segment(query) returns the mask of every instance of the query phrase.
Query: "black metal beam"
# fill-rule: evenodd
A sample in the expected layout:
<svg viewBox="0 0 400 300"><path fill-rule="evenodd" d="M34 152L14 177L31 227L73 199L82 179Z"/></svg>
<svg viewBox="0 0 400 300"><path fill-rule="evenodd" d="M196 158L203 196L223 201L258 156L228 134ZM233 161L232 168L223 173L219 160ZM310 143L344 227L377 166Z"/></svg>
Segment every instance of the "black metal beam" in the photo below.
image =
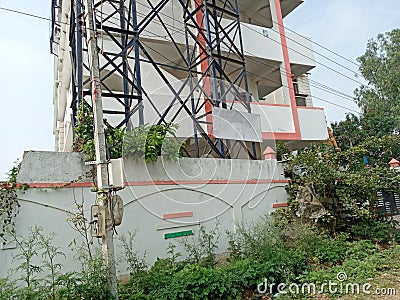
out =
<svg viewBox="0 0 400 300"><path fill-rule="evenodd" d="M212 132L205 132L204 125L208 128L213 126L211 119L212 111L204 111L205 107L216 106L232 110L234 103L227 105L226 100L228 93L240 94L238 86L246 92L246 99L237 99L250 112L248 87L245 60L243 49L237 0L204 0L195 7L190 7L189 0L179 0L174 3L170 0L147 1L140 4L148 10L137 12L136 0L111 0L97 3L96 25L99 38L105 38L113 47L101 50L101 82L104 89L102 95L120 104L122 108L104 110L105 113L120 118L116 126L137 126L145 123L144 107L154 111L157 118L154 122L160 124L174 121L183 114L191 118L195 143L195 156L200 157L200 138L206 143L204 150L223 158L234 158L233 148L243 148L255 159L255 143L249 151L243 141L233 141L233 147L229 139L225 141L211 138ZM71 0L71 27L72 31L70 36L73 67L73 96L72 107L76 115L76 109L85 96L90 96L90 78L83 81L83 73L89 70L84 61L85 46L81 29L81 18L84 13L80 0ZM150 66L160 83L166 86L171 94L170 100L156 99L157 95L148 94L143 88L141 63ZM170 41L170 50L178 59L170 59L147 42L150 38L142 39L142 35L147 31L151 32L151 23L164 33L154 34L155 38ZM183 23L185 33L181 33L171 26L170 20L175 18L164 11L168 4L178 7L181 14L176 22ZM165 74L166 71L184 73L188 74L180 84L172 83ZM105 80L113 80L122 85L122 90L114 91ZM139 124L132 124L131 117L137 113ZM164 59L156 61L150 53L155 53ZM52 15L56 10L56 0L52 0ZM176 38L177 34L184 34L184 42ZM222 21L225 16L232 21L227 23ZM175 105L179 106L177 110L172 109ZM107 9L103 9L102 5L107 5ZM164 104L159 101L169 101Z"/></svg>

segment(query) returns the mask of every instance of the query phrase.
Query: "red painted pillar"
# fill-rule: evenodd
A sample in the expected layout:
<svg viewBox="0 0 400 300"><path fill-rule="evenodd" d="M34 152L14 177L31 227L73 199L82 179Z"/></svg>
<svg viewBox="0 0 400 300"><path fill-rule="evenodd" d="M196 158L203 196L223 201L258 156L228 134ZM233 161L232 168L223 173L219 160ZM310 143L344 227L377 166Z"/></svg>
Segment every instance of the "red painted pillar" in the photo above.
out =
<svg viewBox="0 0 400 300"><path fill-rule="evenodd" d="M210 123L212 124L207 124L207 133L211 136L213 136L213 130L212 121L213 123L212 114L212 105L205 95L204 99L205 103L204 107L207 114L206 117L206 122ZM203 74L208 70L209 64L207 57L207 54L203 52L200 56L200 60L205 60L201 62L201 70ZM205 34L204 29L204 22L203 18L204 14L201 8L196 14L196 21L199 27L202 28L204 34ZM204 78L205 82L204 81L203 89L210 95L211 93L210 80L209 76ZM203 49L207 49L207 45L202 35L199 32L198 38ZM202 5L202 0L195 0L195 10ZM203 51L201 48L199 51Z"/></svg>
<svg viewBox="0 0 400 300"><path fill-rule="evenodd" d="M277 22L278 24L283 56L286 76L287 78L287 83L289 90L290 99L291 107L293 118L295 133L298 139L301 139L301 135L298 115L296 102L291 70L289 57L286 38L283 22L282 12L281 11L280 0L275 0L275 6L277 18ZM283 77L285 74L282 74Z"/></svg>

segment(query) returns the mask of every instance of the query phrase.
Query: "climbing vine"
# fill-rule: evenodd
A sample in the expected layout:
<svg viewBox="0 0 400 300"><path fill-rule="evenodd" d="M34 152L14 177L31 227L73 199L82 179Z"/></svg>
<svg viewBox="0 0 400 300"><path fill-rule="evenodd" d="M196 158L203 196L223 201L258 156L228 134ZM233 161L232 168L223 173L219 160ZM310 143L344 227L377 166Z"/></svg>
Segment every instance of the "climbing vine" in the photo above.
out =
<svg viewBox="0 0 400 300"><path fill-rule="evenodd" d="M156 161L159 156L162 156L172 160L178 158L182 157L182 150L186 143L180 139L175 137L175 133L179 126L177 124L167 123L169 124L151 125L146 124L135 128L125 133L124 142L124 157L140 158L144 158L147 162L152 161Z"/></svg>
<svg viewBox="0 0 400 300"><path fill-rule="evenodd" d="M94 160L95 154L94 142L93 115L92 111L89 105L86 101L82 101L79 106L77 115L76 119L75 134L73 145L73 151L87 154L89 160Z"/></svg>
<svg viewBox="0 0 400 300"><path fill-rule="evenodd" d="M152 125L147 124L135 127L128 131L123 128L114 127L104 120L107 155L109 159L122 157L123 153L126 157L143 158L147 162L156 160L161 155L169 159L174 159L182 157L182 150L185 145L183 141L175 137L175 133L179 126L171 123L166 124ZM75 152L79 152L87 154L87 160L95 160L93 117L92 109L84 100L80 105L78 110L73 149Z"/></svg>
<svg viewBox="0 0 400 300"><path fill-rule="evenodd" d="M24 190L30 187L27 185L17 186L17 175L19 170L18 166L14 166L8 173L8 181L0 183L0 237L3 241L3 245L7 244L7 234L15 234L15 218L18 214L20 205L18 201L17 194L17 189Z"/></svg>

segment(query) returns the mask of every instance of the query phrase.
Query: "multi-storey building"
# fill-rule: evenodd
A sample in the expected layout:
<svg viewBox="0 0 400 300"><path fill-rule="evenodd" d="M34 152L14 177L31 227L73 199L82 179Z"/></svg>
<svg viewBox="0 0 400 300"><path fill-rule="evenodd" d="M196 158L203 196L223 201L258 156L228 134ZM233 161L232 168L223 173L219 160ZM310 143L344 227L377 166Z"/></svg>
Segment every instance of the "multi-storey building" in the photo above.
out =
<svg viewBox="0 0 400 300"><path fill-rule="evenodd" d="M53 51L55 55L54 116L55 152L29 152L24 155L17 181L41 189L30 189L19 195L20 211L15 224L17 234L26 235L28 227L36 224L58 233L55 242L66 252L70 270L76 268L72 255L66 247L66 241L76 240L77 235L66 222L69 211L74 210L74 203L83 203L85 213L96 203L96 194L92 192L91 166L84 165L84 155L72 152L74 122L79 103L83 101L92 102L90 88L93 82L101 81L104 115L112 125L132 127L147 123L175 122L180 125L177 135L186 141L185 157L176 161L160 159L147 165L143 160L125 160L126 187L118 193L124 201L124 217L118 231L121 235L136 228L137 251L147 251L148 262L164 256L169 242L179 237L196 234L200 227L214 228L217 221L220 230L219 251L224 251L229 244L224 230L235 231L237 223L253 220L280 207L287 206L285 187L288 181L283 175L283 169L273 154L274 139L284 141L294 150L311 142L324 140L328 138L323 108L313 107L307 74L315 65L309 40L285 32L282 19L303 2L299 0L206 0L202 1L164 0L146 0L95 1L97 46L99 50L100 78L91 78L86 42L91 33L87 19L91 14L81 5L82 1L54 0L52 5L54 22L52 31ZM0 261L4 271L11 265L16 245L6 245ZM121 252L121 247L116 246L116 253ZM122 264L119 271L125 271Z"/></svg>
<svg viewBox="0 0 400 300"><path fill-rule="evenodd" d="M195 95L205 103L193 113L206 134L213 139L212 107L225 107L223 102L242 100L242 106L234 104L233 109L246 110L261 117L261 128L263 139L259 146L264 149L267 141L272 139L286 141L294 148L298 148L312 141L327 139L326 123L323 109L313 106L307 75L315 66L311 43L308 39L285 31L282 20L304 1L299 0L229 1L172 1L95 1L97 38L102 69L105 117L115 125L127 125L127 116L134 126L144 123L160 123L160 112L164 113L172 102L175 107L166 113L163 120L180 123L179 136L191 138L187 144L193 144L194 126L188 114L174 98L172 91L164 86L172 84L178 92L187 78L229 80L242 88L238 91L224 95L223 88L206 95L199 92ZM74 117L78 103L84 99L90 102L90 78L85 36L86 32L85 9L75 2L53 0L53 10L57 20L53 27L53 49L55 53L54 118L55 151L72 151ZM134 38L133 18L138 26L138 44L127 44ZM182 94L189 94L187 83ZM130 47L126 52L121 51L126 45ZM132 6L137 11L132 18ZM125 62L115 56L125 56ZM250 100L242 95L247 93L251 96ZM189 102L187 108L193 109Z"/></svg>

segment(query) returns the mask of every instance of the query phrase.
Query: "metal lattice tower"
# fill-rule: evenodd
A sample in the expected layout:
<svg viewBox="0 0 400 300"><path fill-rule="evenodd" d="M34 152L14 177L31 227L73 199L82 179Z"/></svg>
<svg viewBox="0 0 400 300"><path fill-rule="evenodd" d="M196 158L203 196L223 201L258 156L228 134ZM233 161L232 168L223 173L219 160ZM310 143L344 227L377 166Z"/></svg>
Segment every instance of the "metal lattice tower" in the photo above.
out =
<svg viewBox="0 0 400 300"><path fill-rule="evenodd" d="M255 143L218 139L213 136L212 108L232 109L236 105L241 106L241 110L250 112L250 98L248 87L237 0L97 0L95 4L95 22L100 58L100 80L102 87L102 96L105 103L104 114L106 118L112 118L116 126L130 128L147 123L161 124L175 121L179 114L184 113L191 120L193 128L192 149L186 149L186 155L197 157L207 154L223 158L233 157L233 148L243 148L253 160L257 154ZM71 0L69 24L69 39L71 48L72 72L72 109L75 117L79 103L85 100L89 103L92 88L87 56L84 16L87 13L79 0ZM147 91L144 82L149 69L157 74L160 84L166 87L170 95L169 99L160 106L160 101L151 91ZM57 0L53 0L53 20L60 7ZM53 34L61 25L54 21L53 26ZM170 74L181 81L172 83ZM147 120L150 110L153 117Z"/></svg>

